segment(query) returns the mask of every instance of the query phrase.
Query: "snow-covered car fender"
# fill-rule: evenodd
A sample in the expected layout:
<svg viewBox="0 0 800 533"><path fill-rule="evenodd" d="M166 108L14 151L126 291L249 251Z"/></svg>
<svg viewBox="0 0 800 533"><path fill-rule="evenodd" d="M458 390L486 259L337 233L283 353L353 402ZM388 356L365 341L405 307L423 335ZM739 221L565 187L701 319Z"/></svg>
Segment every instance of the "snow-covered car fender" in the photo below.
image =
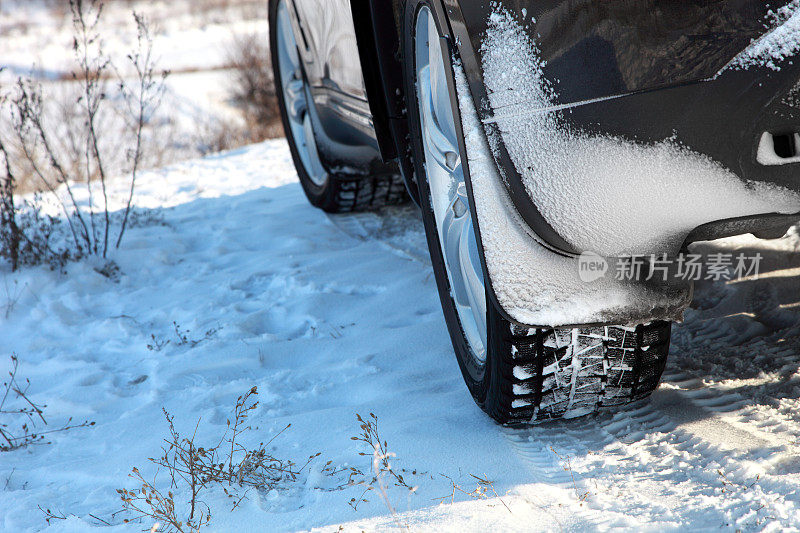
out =
<svg viewBox="0 0 800 533"><path fill-rule="evenodd" d="M689 282L667 284L647 283L618 279L612 265L600 256L577 256L557 253L543 243L528 227L513 207L491 152L489 143L468 89L465 75L460 65L454 65L455 89L458 93L466 161L468 187L475 209L475 216L490 294L512 321L525 325L543 325L556 326L599 323L630 324L645 323L654 320L678 320L691 300L692 290ZM594 271L597 275L581 275L581 265Z"/></svg>

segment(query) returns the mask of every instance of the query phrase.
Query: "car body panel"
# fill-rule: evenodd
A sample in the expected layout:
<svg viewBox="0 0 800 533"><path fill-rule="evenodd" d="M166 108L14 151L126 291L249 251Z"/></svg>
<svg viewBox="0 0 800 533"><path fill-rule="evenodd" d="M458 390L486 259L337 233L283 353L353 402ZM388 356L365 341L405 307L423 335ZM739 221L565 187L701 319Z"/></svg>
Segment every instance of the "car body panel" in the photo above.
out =
<svg viewBox="0 0 800 533"><path fill-rule="evenodd" d="M571 130L620 138L642 144L671 140L708 157L735 173L742 181L759 181L781 186L793 191L800 191L797 164L766 166L756 163L757 144L764 131L797 131L800 115L797 105L788 105L785 98L800 81L800 61L784 60L778 70L762 67L737 70L723 68L751 42L769 31L768 4L754 0L611 0L602 2L585 0L511 0L500 4L522 23L529 39L535 42L544 63L543 74L555 90L555 104L570 107L560 117ZM482 118L491 121L495 113L487 104L489 98L483 76L481 47L486 34L493 3L444 0L455 43L466 71L474 100L481 103ZM584 251L556 232L525 189L522 178L504 143L498 143L493 152L514 206L531 228L555 250L572 254ZM719 237L730 234L730 225L720 224ZM498 127L487 123L488 134L499 136ZM760 225L754 217L754 229Z"/></svg>
<svg viewBox="0 0 800 533"><path fill-rule="evenodd" d="M289 0L296 30L296 36L304 66L304 74L308 79L315 106L315 130L320 151L329 166L337 169L339 176L350 172L355 175L384 170L377 143L370 109L359 59L359 52L349 0Z"/></svg>
<svg viewBox="0 0 800 533"><path fill-rule="evenodd" d="M483 76L481 47L494 4L511 12L540 50L544 74L553 86L557 104L572 106L558 116L568 127L594 135L610 136L643 145L671 139L731 170L741 181L763 181L798 191L797 164L766 167L756 162L757 137L765 131L795 130L800 123L798 109L787 100L800 79L800 61L784 61L779 72L765 67L720 71L753 40L769 31L768 4L753 0L589 0L434 0L434 7L466 73L469 87L488 136L498 133ZM313 54L309 54L309 70L315 81L315 101L340 122L330 120L331 130L353 128L366 135L377 159L378 149L385 160L396 159L414 197L415 177L411 169L402 67L403 19L407 0L348 0L327 0L329 7L338 6L339 13L326 15L325 0L292 0L309 14L306 24L315 24ZM503 141L492 152L499 175L520 218L539 242L556 254L572 258L583 251L553 228L523 185L523 180ZM712 222L687 233L687 241L714 238L751 231L774 237L791 225L792 217L755 212L752 216ZM330 94L347 95L367 107L360 117L370 116L369 127L359 127L357 114L348 116L345 105ZM341 65L345 72L333 75L334 65ZM619 319L635 320L635 311ZM354 35L341 35L343 27ZM362 85L355 83L358 69ZM340 17L351 16L350 25ZM334 28L329 21L341 20Z"/></svg>
<svg viewBox="0 0 800 533"><path fill-rule="evenodd" d="M364 86L360 65L354 58L358 58L358 49L349 0L304 0L293 2L302 28L301 37L306 46L306 74L313 87L325 87L348 95L367 103L367 98Z"/></svg>
<svg viewBox="0 0 800 533"><path fill-rule="evenodd" d="M765 21L771 6L760 0L512 0L501 3L516 19L522 22L531 39L537 43L544 66L545 76L554 84L560 103L569 103L693 82L712 77L753 40L765 33ZM476 1L447 2L452 7L459 7L473 50L479 50L491 11L490 1Z"/></svg>

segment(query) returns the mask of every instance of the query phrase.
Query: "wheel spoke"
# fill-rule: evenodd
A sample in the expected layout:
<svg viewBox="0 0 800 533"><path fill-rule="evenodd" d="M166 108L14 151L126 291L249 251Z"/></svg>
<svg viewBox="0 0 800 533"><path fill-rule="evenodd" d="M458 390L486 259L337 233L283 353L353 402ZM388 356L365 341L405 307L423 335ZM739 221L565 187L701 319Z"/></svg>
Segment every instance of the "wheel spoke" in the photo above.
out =
<svg viewBox="0 0 800 533"><path fill-rule="evenodd" d="M416 45L416 67L419 109L426 171L437 230L442 250L453 302L457 311L463 332L476 363L485 364L487 340L486 314L487 306L483 272L465 181L455 123L453 100L446 69L450 67L443 54L443 44L429 8L423 7L417 16Z"/></svg>
<svg viewBox="0 0 800 533"><path fill-rule="evenodd" d="M278 19L279 29L279 38L282 44L280 52L283 56L281 59L281 68L294 71L300 66L299 56L293 31L289 15L284 4L279 7Z"/></svg>
<svg viewBox="0 0 800 533"><path fill-rule="evenodd" d="M461 243L465 228L470 218L469 210L461 197L457 193L449 206L440 227L440 237L444 251L447 264L449 268L456 268L460 273L462 269L461 264ZM454 300L458 305L469 306L470 298L467 292L467 286L463 283L451 282Z"/></svg>
<svg viewBox="0 0 800 533"><path fill-rule="evenodd" d="M456 143L443 132L435 114L435 103L432 95L429 70L425 69L421 74L419 82L421 112L423 125L423 142L429 145L430 153L438 164L451 172L455 171L460 162Z"/></svg>
<svg viewBox="0 0 800 533"><path fill-rule="evenodd" d="M305 95L305 89L303 81L296 78L292 78L285 84L286 104L287 112L292 120L296 122L302 122L307 110L307 103Z"/></svg>
<svg viewBox="0 0 800 533"><path fill-rule="evenodd" d="M441 43L435 24L431 22L428 26L428 40L431 44L429 52L430 85L432 94L435 99L434 109L437 114L437 124L443 133L451 142L452 146L457 146L454 122L449 91L442 52Z"/></svg>
<svg viewBox="0 0 800 533"><path fill-rule="evenodd" d="M307 110L304 114L303 125L304 135L305 151L308 158L307 165L307 170L312 180L316 183L324 181L325 175L325 171L322 166L314 139L313 127L310 114Z"/></svg>
<svg viewBox="0 0 800 533"><path fill-rule="evenodd" d="M284 0L278 5L277 28L277 54L283 100L289 120L287 135L291 136L305 171L314 184L321 186L326 182L328 176L318 152L312 119L313 102L306 77L303 74L303 69L288 10Z"/></svg>
<svg viewBox="0 0 800 533"><path fill-rule="evenodd" d="M483 272L474 231L472 219L468 217L466 224L468 227L462 233L459 249L460 253L460 265L463 277L468 288L469 306L473 309L476 316L486 316L486 295ZM486 320L476 320L480 336L485 339L487 334Z"/></svg>

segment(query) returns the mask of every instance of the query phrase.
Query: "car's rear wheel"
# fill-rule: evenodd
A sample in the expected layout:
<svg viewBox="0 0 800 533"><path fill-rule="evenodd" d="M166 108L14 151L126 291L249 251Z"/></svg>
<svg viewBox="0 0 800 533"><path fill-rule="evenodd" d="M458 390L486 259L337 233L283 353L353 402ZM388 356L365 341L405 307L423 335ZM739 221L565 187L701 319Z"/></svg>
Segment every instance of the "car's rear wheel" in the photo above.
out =
<svg viewBox="0 0 800 533"><path fill-rule="evenodd" d="M396 173L357 175L338 173L329 168L317 145L314 118L316 111L314 102L298 49L286 0L270 0L269 7L270 45L274 78L282 122L295 166L303 189L312 204L329 212L340 212L355 211L402 203L409 199L401 176Z"/></svg>
<svg viewBox="0 0 800 533"><path fill-rule="evenodd" d="M458 99L454 79L450 40L442 38L446 23L428 0L411 0L406 6L404 21L406 37L403 48L413 156L427 238L444 314L460 368L471 393L477 404L500 423L514 424L553 418L577 416L643 398L657 387L665 363L669 345L670 323L660 322L634 327L528 328L515 325L506 319L487 289L479 246L474 204L468 192Z"/></svg>

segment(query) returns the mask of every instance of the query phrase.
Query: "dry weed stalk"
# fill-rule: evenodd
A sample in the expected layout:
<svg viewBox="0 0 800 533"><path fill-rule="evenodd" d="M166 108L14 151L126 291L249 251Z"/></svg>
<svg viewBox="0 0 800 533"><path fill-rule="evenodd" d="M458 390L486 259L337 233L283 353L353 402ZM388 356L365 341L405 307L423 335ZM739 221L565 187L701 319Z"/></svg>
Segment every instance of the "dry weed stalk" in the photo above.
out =
<svg viewBox="0 0 800 533"><path fill-rule="evenodd" d="M551 446L550 448L552 453L556 455L558 459L562 461L561 467L565 472L569 472L574 490L580 504L583 505L583 502L587 500L590 495L590 491L586 491L582 493L578 489L575 477L574 472L571 466L571 456L563 457Z"/></svg>
<svg viewBox="0 0 800 533"><path fill-rule="evenodd" d="M218 486L233 501L232 510L236 509L251 490L267 491L280 489L298 480L299 476L320 453L312 454L302 465L276 457L267 450L268 446L291 425L285 427L268 441L250 449L241 442L241 437L253 429L248 423L249 417L259 404L254 398L258 393L255 386L238 398L231 418L227 422L225 431L217 443L211 446L201 446L195 442L199 420L191 437L184 437L175 429L174 418L164 409L169 431L161 456L148 459L169 475L171 490L165 494L157 488L158 480L146 481L135 467L131 476L141 486L135 490L118 489L119 494L127 511L134 513L135 519L148 518L158 521L166 528L158 531L195 532L211 520L211 509L202 500L203 492ZM180 521L173 491L188 492L187 517ZM321 469L324 474L333 476L343 472L330 466L330 461Z"/></svg>
<svg viewBox="0 0 800 533"><path fill-rule="evenodd" d="M0 452L8 452L34 444L47 444L46 437L47 435L76 428L93 426L94 422L85 421L79 424L72 424L72 417L60 428L41 431L35 431L37 421L47 426L44 411L46 405L38 405L28 397L27 392L30 386L30 380L26 379L23 385L19 383L17 376L19 364L17 356L12 354L11 359L12 367L8 374L10 379L3 383L2 396L0 400ZM6 405L15 399L19 401L17 406ZM20 425L19 419L24 420Z"/></svg>
<svg viewBox="0 0 800 533"><path fill-rule="evenodd" d="M15 196L17 180L11 164L12 151L0 135L0 256L8 261L12 271L16 271L22 264L30 264L49 263L52 267L63 266L69 258L69 253L66 249L54 250L50 244L50 239L59 223L52 217L43 216L39 210L37 197L33 201L25 200L19 206ZM7 96L0 93L0 108L7 106Z"/></svg>
<svg viewBox="0 0 800 533"><path fill-rule="evenodd" d="M10 262L12 271L16 271L19 263L19 251L22 238L22 233L17 222L17 207L15 203L14 192L16 185L16 180L10 164L8 150L0 136L0 158L2 158L2 168L3 175L0 181L0 238L2 246L3 254ZM0 94L0 107L5 105L5 97Z"/></svg>
<svg viewBox="0 0 800 533"><path fill-rule="evenodd" d="M15 150L13 158L9 158L9 145L0 146L0 153L7 164L14 159L14 165L6 165L6 179L0 192L12 200L2 202L3 211L10 214L1 219L4 231L12 235L26 235L13 227L13 179L12 166L24 169L34 177L41 188L56 200L68 230L72 248L65 260L89 254L106 257L112 246L119 247L129 223L136 182L145 152L144 129L159 106L164 93L166 73L157 74L153 53L153 38L147 21L137 13L133 14L137 30L137 46L127 57L133 71L133 83L124 80L104 50L101 35L104 0L69 0L73 34L73 53L77 66L72 78L79 94L60 110L60 117L53 117L53 103L44 97L41 83L19 78L11 105ZM110 211L109 180L115 172L128 173L130 182L116 237L111 235L116 222ZM119 114L125 119L124 132L118 135L107 123ZM5 254L16 257L20 242L3 238ZM110 82L113 73L117 73L119 97L114 96ZM113 101L122 101L123 112L114 109ZM79 200L79 188L85 188L86 202Z"/></svg>
<svg viewBox="0 0 800 533"><path fill-rule="evenodd" d="M363 486L364 490L358 498L351 498L348 504L356 511L360 503L366 503L370 501L364 498L367 492L377 489L385 503L394 517L395 513L383 481L386 476L390 476L394 486L406 488L410 494L416 491L418 487L409 485L405 480L402 474L397 472L392 466L390 460L396 455L389 450L387 441L381 439L378 426L378 418L374 413L370 413L368 419L364 420L359 413L355 415L360 425L361 433L350 440L362 442L369 448L371 452L359 452L359 456L372 456L372 473L368 475L355 468L350 468L350 484ZM411 473L415 474L416 470Z"/></svg>
<svg viewBox="0 0 800 533"><path fill-rule="evenodd" d="M128 223L135 186L143 155L143 133L145 126L156 112L160 105L165 91L165 81L169 74L167 70L157 75L155 60L153 56L153 38L148 21L143 15L134 12L133 16L137 27L137 47L135 51L127 56L136 74L136 85L133 89L126 85L124 81L120 81L119 87L128 110L128 117L131 129L135 132L135 145L127 154L131 167L130 187L123 218L116 242L116 248L119 248Z"/></svg>
<svg viewBox="0 0 800 533"><path fill-rule="evenodd" d="M441 503L448 499L452 505L455 501L456 493L461 493L473 499L486 499L490 498L489 491L500 501L510 514L512 512L503 499L499 496L494 487L494 482L489 480L486 474L481 477L473 474L469 474L476 482L475 488L469 491L458 484L450 477L444 474L439 474L443 477L449 480L452 486L452 493L445 496L432 499Z"/></svg>
<svg viewBox="0 0 800 533"><path fill-rule="evenodd" d="M229 63L234 67L233 98L240 106L246 123L246 131L249 142L256 142L281 135L279 123L280 117L267 36L250 34L238 38L233 42L228 55Z"/></svg>

